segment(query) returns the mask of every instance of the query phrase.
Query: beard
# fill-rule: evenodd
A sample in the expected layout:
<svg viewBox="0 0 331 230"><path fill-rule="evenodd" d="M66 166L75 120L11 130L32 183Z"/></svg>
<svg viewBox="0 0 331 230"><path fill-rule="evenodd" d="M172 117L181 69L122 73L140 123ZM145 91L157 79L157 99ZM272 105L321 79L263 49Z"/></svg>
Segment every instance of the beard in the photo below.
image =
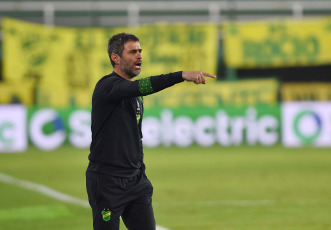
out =
<svg viewBox="0 0 331 230"><path fill-rule="evenodd" d="M136 65L128 63L125 61L120 64L120 68L122 72L126 74L128 77L132 79L133 78L139 75L141 71L136 71L134 70L135 66ZM123 58L122 60L124 60Z"/></svg>
<svg viewBox="0 0 331 230"><path fill-rule="evenodd" d="M129 78L133 78L139 75L140 73L141 72L138 73L129 69L125 68L122 69L122 70Z"/></svg>

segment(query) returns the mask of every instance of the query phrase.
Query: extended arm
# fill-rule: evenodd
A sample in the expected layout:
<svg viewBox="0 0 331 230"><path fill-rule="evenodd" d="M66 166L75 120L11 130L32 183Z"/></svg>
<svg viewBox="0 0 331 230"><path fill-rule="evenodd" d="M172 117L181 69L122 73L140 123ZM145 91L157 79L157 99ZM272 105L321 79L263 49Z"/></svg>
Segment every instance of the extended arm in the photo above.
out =
<svg viewBox="0 0 331 230"><path fill-rule="evenodd" d="M122 80L115 84L111 81L107 84L104 85L105 89L105 97L115 100L122 98L135 97L140 96L144 96L155 93L169 87L173 85L184 81L184 80L198 84L205 84L206 82L205 76L215 78L215 76L210 74L199 71L184 71L149 77L138 80L132 81L126 80Z"/></svg>

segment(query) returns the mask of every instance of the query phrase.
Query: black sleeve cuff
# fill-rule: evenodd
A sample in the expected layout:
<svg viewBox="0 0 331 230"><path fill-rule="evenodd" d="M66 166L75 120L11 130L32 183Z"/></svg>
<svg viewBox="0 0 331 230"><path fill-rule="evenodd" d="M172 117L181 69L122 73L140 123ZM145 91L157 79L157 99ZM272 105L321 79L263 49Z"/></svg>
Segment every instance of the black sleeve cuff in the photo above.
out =
<svg viewBox="0 0 331 230"><path fill-rule="evenodd" d="M178 71L180 72L176 72L172 73L174 74L173 78L174 78L175 81L176 79L176 83L174 84L179 83L184 81L184 80L182 76L182 72L184 71Z"/></svg>

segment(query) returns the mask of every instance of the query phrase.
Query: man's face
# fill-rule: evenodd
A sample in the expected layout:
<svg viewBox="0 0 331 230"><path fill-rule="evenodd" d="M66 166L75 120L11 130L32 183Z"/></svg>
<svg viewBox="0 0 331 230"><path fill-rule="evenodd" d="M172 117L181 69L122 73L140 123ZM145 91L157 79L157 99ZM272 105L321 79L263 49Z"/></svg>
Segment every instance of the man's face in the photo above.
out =
<svg viewBox="0 0 331 230"><path fill-rule="evenodd" d="M138 41L129 41L124 44L124 49L122 53L122 57L120 57L120 61L119 66L120 70L124 73L130 78L132 78L140 74L141 72L142 56L141 54L142 50Z"/></svg>

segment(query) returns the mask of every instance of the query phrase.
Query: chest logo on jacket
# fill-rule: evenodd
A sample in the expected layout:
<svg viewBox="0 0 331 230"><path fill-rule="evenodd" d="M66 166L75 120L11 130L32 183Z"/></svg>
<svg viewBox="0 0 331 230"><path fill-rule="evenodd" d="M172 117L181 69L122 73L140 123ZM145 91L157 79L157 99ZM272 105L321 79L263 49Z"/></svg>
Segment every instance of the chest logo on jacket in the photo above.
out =
<svg viewBox="0 0 331 230"><path fill-rule="evenodd" d="M139 123L141 116L141 110L140 105L138 100L135 102L137 102L137 106L136 113L137 125Z"/></svg>

